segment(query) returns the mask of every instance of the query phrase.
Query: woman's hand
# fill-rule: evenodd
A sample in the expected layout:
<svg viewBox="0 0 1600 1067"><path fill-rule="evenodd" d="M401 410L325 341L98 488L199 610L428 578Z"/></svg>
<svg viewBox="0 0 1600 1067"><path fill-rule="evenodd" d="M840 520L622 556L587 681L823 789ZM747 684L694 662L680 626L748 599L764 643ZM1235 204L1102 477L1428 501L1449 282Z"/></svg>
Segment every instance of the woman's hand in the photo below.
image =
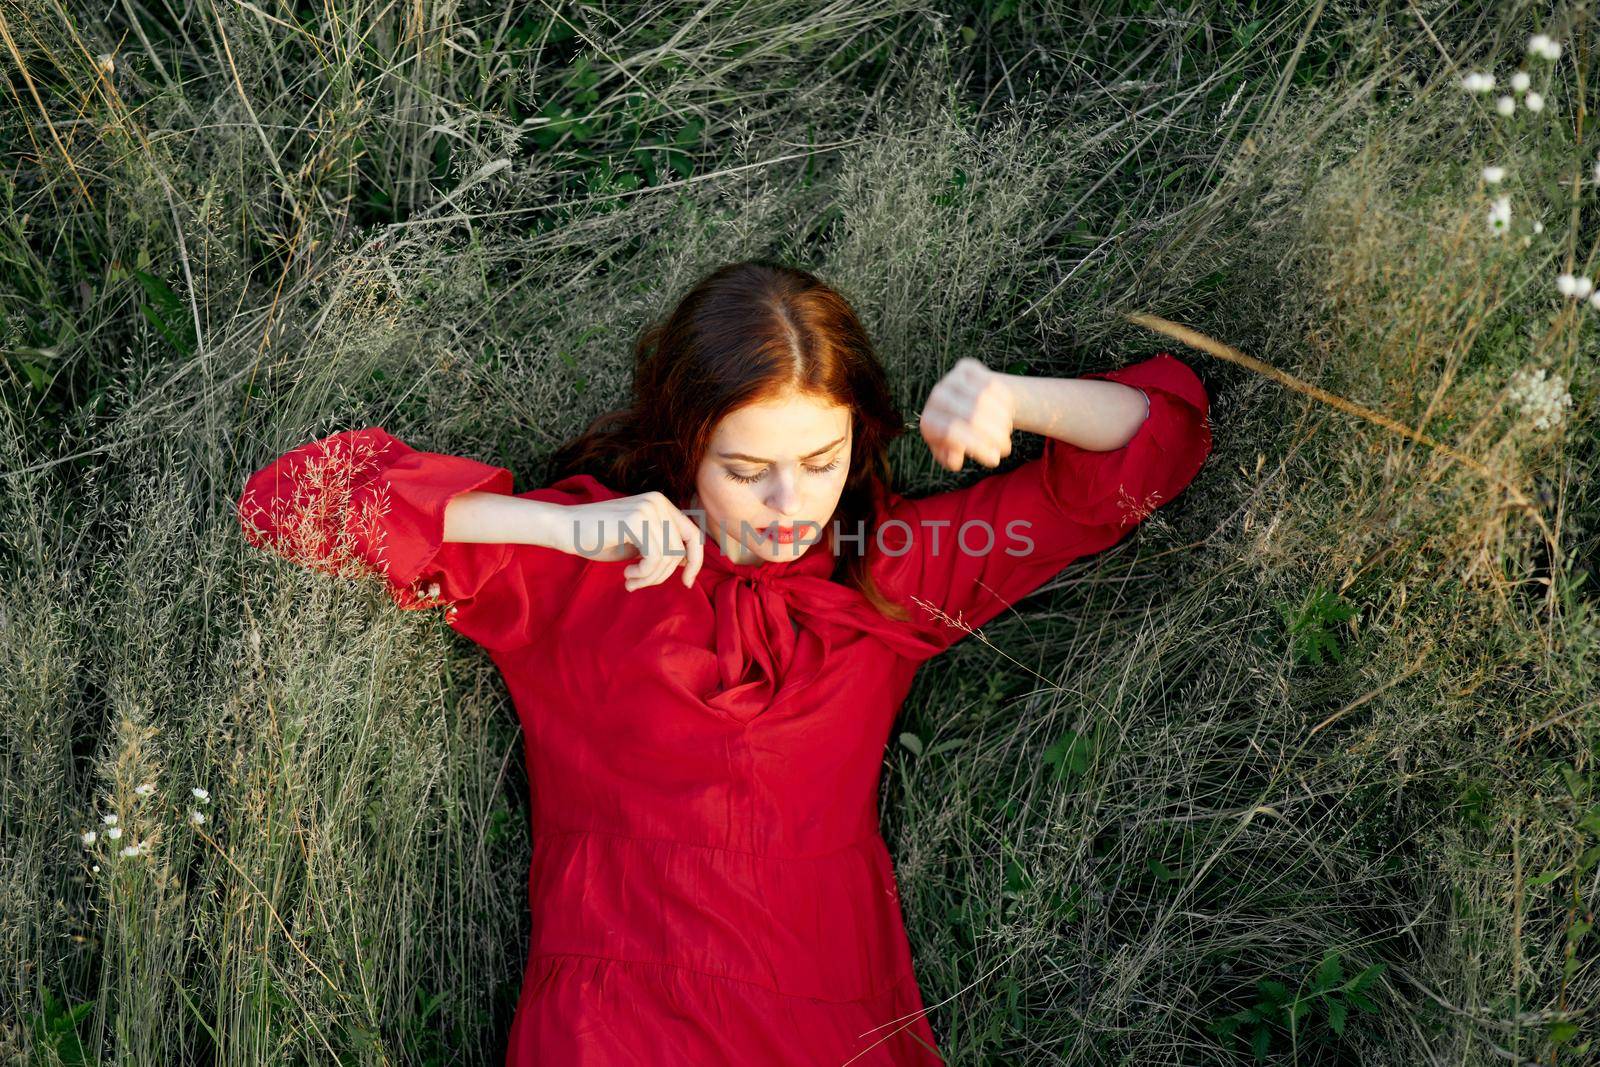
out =
<svg viewBox="0 0 1600 1067"><path fill-rule="evenodd" d="M593 559L611 561L640 557L636 563L624 570L625 588L630 591L665 581L681 563L685 567L682 580L686 588L693 585L704 558L704 534L700 527L658 490L642 494L562 507L563 538L570 546L568 550Z"/></svg>
<svg viewBox="0 0 1600 1067"><path fill-rule="evenodd" d="M920 432L939 463L953 471L961 470L968 455L989 467L996 467L1012 450L1011 439L1015 424L1017 401L1007 376L991 370L974 358L964 357L933 387L920 417Z"/></svg>

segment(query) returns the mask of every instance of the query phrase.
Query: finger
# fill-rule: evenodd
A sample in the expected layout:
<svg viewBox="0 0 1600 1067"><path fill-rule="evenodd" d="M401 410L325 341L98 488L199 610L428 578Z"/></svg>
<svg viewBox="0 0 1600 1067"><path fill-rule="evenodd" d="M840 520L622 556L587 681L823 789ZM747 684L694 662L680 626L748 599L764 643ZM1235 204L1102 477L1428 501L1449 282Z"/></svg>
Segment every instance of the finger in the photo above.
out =
<svg viewBox="0 0 1600 1067"><path fill-rule="evenodd" d="M962 469L968 454L973 454L975 459L984 442L975 436L964 417L943 403L929 405L920 423L921 432L938 461L948 469L958 472Z"/></svg>
<svg viewBox="0 0 1600 1067"><path fill-rule="evenodd" d="M668 502L663 507L658 527L661 545L661 558L658 567L652 577L652 585L666 581L687 559L687 550L672 513L677 509Z"/></svg>
<svg viewBox="0 0 1600 1067"><path fill-rule="evenodd" d="M972 431L984 447L983 460L989 467L997 467L1011 450L1009 437L998 432L992 424L980 424L972 426Z"/></svg>
<svg viewBox="0 0 1600 1067"><path fill-rule="evenodd" d="M674 558L668 554L666 544L662 543L665 539L660 532L652 532L652 551L648 565L639 584L642 586L659 584L665 575L670 572Z"/></svg>
<svg viewBox="0 0 1600 1067"><path fill-rule="evenodd" d="M965 452L958 440L948 433L940 433L929 436L924 435L937 462L949 470L958 471L963 467L965 460Z"/></svg>
<svg viewBox="0 0 1600 1067"><path fill-rule="evenodd" d="M686 557L680 538L670 521L664 521L660 559L651 577L651 584L659 584L669 578Z"/></svg>
<svg viewBox="0 0 1600 1067"><path fill-rule="evenodd" d="M679 561L684 567L683 582L686 587L692 587L702 565L704 551L700 528L682 511L674 507L670 510L669 514L679 532L682 543L681 547L685 554Z"/></svg>
<svg viewBox="0 0 1600 1067"><path fill-rule="evenodd" d="M1010 452L1010 442L1008 434L1001 432L996 418L991 414L968 423L967 428L977 443L977 450L982 457L982 462L991 467L998 466L1003 458Z"/></svg>
<svg viewBox="0 0 1600 1067"><path fill-rule="evenodd" d="M639 546L631 542L627 542L628 550L637 553L631 564L624 569L625 587L631 591L639 586L652 568L653 562L653 555L641 550Z"/></svg>
<svg viewBox="0 0 1600 1067"><path fill-rule="evenodd" d="M625 584L627 589L632 591L658 582L664 561L661 529L658 520L646 516L642 523L644 530L640 538L642 545L641 557L631 569L635 573Z"/></svg>
<svg viewBox="0 0 1600 1067"><path fill-rule="evenodd" d="M959 421L950 426L948 432L950 439L961 447L964 452L979 462L991 467L999 465L998 449L993 441L971 424Z"/></svg>

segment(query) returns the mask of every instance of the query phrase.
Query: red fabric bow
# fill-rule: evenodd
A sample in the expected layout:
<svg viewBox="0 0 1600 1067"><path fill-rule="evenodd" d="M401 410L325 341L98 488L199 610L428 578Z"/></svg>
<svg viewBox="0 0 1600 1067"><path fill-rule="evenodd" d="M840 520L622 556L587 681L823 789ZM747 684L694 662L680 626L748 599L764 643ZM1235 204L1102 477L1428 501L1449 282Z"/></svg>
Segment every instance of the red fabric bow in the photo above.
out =
<svg viewBox="0 0 1600 1067"><path fill-rule="evenodd" d="M916 624L886 618L858 592L829 578L835 559L827 541L812 545L794 560L745 564L734 563L721 552L714 537L704 540L704 563L697 581L707 585L716 619L718 664L722 688L708 703L744 721L766 709L780 690L795 690L809 681L824 664L837 636L853 631L868 633L902 654L925 659L943 646L925 635ZM789 620L804 620L798 634Z"/></svg>

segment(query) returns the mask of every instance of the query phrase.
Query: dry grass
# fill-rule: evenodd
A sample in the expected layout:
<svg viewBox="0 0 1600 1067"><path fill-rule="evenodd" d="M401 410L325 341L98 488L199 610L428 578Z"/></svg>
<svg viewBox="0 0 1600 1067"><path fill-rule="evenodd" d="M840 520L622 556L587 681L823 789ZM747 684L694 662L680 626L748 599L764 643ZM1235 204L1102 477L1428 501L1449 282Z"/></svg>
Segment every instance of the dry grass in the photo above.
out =
<svg viewBox="0 0 1600 1067"><path fill-rule="evenodd" d="M1 342L9 375L0 420L5 715L0 717L1 1048L26 1063L91 1062L484 1062L499 1058L523 963L526 795L515 719L491 664L427 613L398 613L377 590L294 568L244 547L231 509L247 473L290 445L336 428L381 423L415 446L502 462L536 485L542 456L626 389L630 343L645 321L714 264L763 253L800 261L844 290L865 317L909 412L960 355L1035 374L1075 374L1167 347L1199 369L1212 391L1216 452L1186 496L924 670L888 758L883 794L924 994L949 1063L1251 1063L1256 1033L1277 1063L1581 1063L1596 1034L1596 841L1594 315L1553 295L1554 273L1592 261L1592 188L1567 210L1572 161L1595 158L1594 134L1574 121L1590 58L1569 44L1545 120L1495 124L1454 82L1460 71L1519 59L1529 15L1435 3L1380 17L1341 3L1283 6L1254 21L1211 8L1179 13L1139 3L929 13L908 3L668 6L649 20L621 8L336 4L300 18L286 5L60 7L53 1L2 11L8 74ZM1180 322L1350 403L1341 406L1133 325L1139 310ZM1547 230L1527 246L1486 233L1479 166L1509 161L1519 220L1540 209ZM1557 431L1534 430L1506 386L1527 365L1562 374L1577 404ZM1334 1027L1316 976L1331 954L1374 1002ZM949 484L911 438L893 457L906 490ZM187 826L191 784L211 789L207 823ZM1411 428L1473 462L1363 417L1353 404ZM1311 1006L1288 1027L1272 983ZM30 1019L82 1014L42 1040ZM630 187L642 139L655 174Z"/></svg>

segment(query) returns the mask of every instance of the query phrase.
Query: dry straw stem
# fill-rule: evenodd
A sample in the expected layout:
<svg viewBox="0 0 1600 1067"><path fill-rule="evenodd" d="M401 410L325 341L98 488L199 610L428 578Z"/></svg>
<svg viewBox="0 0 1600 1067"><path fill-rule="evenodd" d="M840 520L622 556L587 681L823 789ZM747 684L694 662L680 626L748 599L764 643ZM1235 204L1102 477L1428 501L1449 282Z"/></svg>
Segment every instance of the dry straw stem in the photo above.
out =
<svg viewBox="0 0 1600 1067"><path fill-rule="evenodd" d="M289 944L324 981L333 992L342 996L343 992L306 952L290 930L270 900L249 876L232 858L225 849L209 834L196 826L196 833L209 844L248 885L251 891L259 897L284 934Z"/></svg>
<svg viewBox="0 0 1600 1067"><path fill-rule="evenodd" d="M1376 411L1308 383L1196 331L1161 317L1141 312L1129 312L1122 316L1129 321L1163 334L1191 347L1245 367L1342 411L1368 420L1436 450L1465 465L1510 494L1511 504L1524 510L1542 531L1552 555L1553 569L1562 562L1562 554L1558 541L1537 508L1518 487L1502 474L1469 455Z"/></svg>
<svg viewBox="0 0 1600 1067"><path fill-rule="evenodd" d="M93 208L94 201L85 184L42 99L28 69L26 62L14 39L4 12L0 10L0 38L15 62L51 136L67 165L80 192Z"/></svg>

